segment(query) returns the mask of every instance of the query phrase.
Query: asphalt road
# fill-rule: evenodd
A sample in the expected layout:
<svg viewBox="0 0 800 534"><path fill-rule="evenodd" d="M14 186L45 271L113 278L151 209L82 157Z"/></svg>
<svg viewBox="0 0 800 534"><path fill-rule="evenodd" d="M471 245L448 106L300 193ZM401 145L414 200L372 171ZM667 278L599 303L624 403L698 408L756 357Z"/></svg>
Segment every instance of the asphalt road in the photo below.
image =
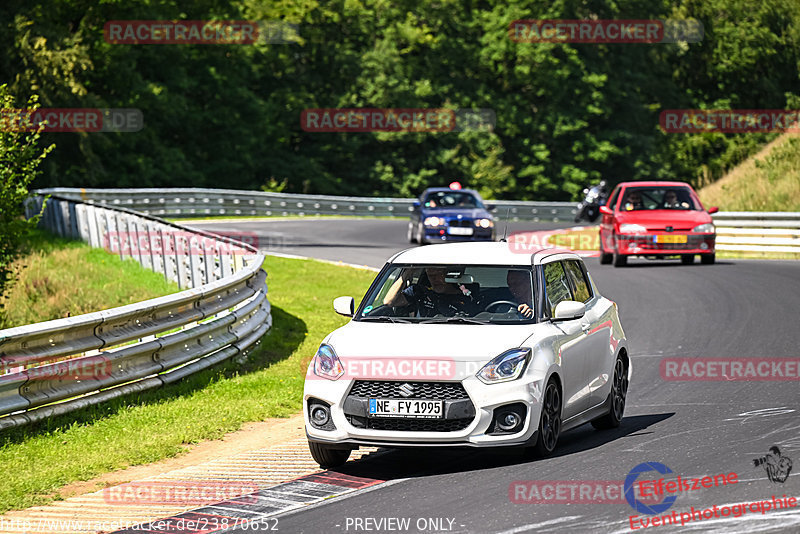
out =
<svg viewBox="0 0 800 534"><path fill-rule="evenodd" d="M618 429L600 432L587 425L562 435L555 456L542 460L528 459L515 450L428 450L390 451L343 467L342 472L390 481L374 488L278 517L281 532L630 532L629 515L641 515L626 503L514 504L508 496L513 481L566 481L623 480L632 468L643 462L661 462L685 478L736 472L738 483L722 487L705 488L681 494L667 514L726 504L747 503L784 495L800 497L800 388L797 381L666 382L660 377L659 362L664 356L797 358L800 345L800 261L720 261L715 265L683 265L674 261L634 260L627 269L599 265L595 257L586 262L601 292L619 304L622 322L629 340L634 369L624 420ZM203 224L202 229L256 233L269 250L378 267L394 252L406 247L404 221L384 220L368 221L327 219ZM800 532L800 507L791 509L696 521L682 527L658 526L646 530L662 532ZM770 482L763 467L756 467L753 460L765 455L774 444L795 464L786 482ZM511 224L511 231L547 229L548 225ZM409 519L408 523L384 522L390 518Z"/></svg>

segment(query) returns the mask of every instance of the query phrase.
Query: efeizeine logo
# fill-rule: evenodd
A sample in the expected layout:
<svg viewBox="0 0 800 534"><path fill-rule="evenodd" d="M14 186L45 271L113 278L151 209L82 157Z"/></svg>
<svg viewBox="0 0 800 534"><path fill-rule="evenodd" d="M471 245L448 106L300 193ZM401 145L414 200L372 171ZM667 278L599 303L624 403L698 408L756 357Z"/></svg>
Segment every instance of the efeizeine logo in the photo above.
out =
<svg viewBox="0 0 800 534"><path fill-rule="evenodd" d="M672 473L672 470L664 464L657 462L646 462L636 465L628 474L624 483L624 493L627 501L637 512L652 515L656 515L669 509L677 499L676 495L667 496L662 502L655 504L646 504L637 498L634 492L634 485L640 474L653 471L663 474Z"/></svg>

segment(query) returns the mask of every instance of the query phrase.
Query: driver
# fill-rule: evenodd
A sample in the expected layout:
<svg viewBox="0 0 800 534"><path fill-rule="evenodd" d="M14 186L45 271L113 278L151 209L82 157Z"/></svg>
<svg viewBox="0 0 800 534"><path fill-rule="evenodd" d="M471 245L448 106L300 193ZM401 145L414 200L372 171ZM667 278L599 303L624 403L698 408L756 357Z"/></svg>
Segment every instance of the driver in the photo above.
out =
<svg viewBox="0 0 800 534"><path fill-rule="evenodd" d="M677 193L673 190L668 190L664 196L664 208L678 208L681 206L678 202Z"/></svg>
<svg viewBox="0 0 800 534"><path fill-rule="evenodd" d="M532 318L534 312L530 305L532 301L530 273L523 270L509 270L507 276L507 281L508 287L515 301L518 302L517 310L519 314L526 318Z"/></svg>
<svg viewBox="0 0 800 534"><path fill-rule="evenodd" d="M385 305L396 307L413 305L418 316L423 317L432 317L436 315L453 316L474 315L480 311L473 293L463 285L458 285L446 282L447 268L426 268L425 272L429 283L425 284L418 282L402 289L412 277L412 270L404 269L400 276L394 283L387 293L383 301Z"/></svg>

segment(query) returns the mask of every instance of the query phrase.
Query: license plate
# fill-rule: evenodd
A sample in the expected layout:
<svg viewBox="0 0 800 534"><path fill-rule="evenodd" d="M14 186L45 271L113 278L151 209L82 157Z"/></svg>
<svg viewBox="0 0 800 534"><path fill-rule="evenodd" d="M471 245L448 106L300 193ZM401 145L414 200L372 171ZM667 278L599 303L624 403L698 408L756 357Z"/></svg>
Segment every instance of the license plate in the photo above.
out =
<svg viewBox="0 0 800 534"><path fill-rule="evenodd" d="M451 235L473 235L473 229L464 227L448 227L447 232Z"/></svg>
<svg viewBox="0 0 800 534"><path fill-rule="evenodd" d="M671 244L680 243L687 243L687 236L679 234L673 235L669 234L655 235L655 243L673 243Z"/></svg>
<svg viewBox="0 0 800 534"><path fill-rule="evenodd" d="M370 398L369 401L369 416L376 417L417 418L434 419L443 417L443 406L442 401L436 400L427 400L421 399L407 400Z"/></svg>

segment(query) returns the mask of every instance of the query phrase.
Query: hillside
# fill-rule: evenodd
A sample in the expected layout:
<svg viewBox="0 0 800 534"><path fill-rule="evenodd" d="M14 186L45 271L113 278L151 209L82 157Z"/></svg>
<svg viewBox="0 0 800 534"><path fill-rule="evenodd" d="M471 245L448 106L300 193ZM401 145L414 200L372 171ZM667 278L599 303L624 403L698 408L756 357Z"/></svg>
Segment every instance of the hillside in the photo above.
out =
<svg viewBox="0 0 800 534"><path fill-rule="evenodd" d="M698 192L702 202L706 207L717 206L723 211L800 211L800 134L784 134L767 145L759 152L743 162L722 178Z"/></svg>

